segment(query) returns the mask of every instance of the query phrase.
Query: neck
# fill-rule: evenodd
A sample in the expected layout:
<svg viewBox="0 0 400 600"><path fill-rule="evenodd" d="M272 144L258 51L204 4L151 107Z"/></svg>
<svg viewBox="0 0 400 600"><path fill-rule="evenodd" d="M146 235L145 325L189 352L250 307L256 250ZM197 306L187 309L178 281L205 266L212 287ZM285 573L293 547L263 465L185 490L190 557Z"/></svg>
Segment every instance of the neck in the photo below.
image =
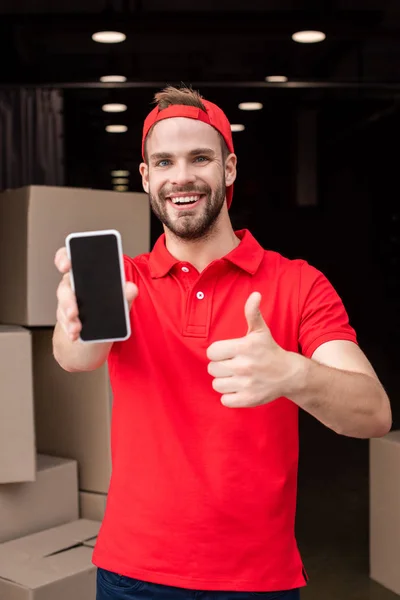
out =
<svg viewBox="0 0 400 600"><path fill-rule="evenodd" d="M233 229L226 209L215 224L214 229L200 239L194 240L183 240L164 227L166 239L166 246L171 255L180 261L190 263L200 272L204 270L210 263L223 257L239 245L240 241Z"/></svg>

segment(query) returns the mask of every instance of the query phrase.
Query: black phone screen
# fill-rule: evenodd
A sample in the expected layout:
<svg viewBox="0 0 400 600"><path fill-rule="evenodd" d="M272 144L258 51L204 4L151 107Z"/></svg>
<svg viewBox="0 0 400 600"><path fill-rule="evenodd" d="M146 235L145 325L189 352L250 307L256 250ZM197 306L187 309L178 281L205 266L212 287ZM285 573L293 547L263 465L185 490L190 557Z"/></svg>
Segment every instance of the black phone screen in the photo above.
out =
<svg viewBox="0 0 400 600"><path fill-rule="evenodd" d="M124 338L128 335L128 325L126 321L124 293L121 281L121 272L117 237L113 233L81 237L71 237L69 243L74 286L82 328L80 336L83 341L94 341Z"/></svg>

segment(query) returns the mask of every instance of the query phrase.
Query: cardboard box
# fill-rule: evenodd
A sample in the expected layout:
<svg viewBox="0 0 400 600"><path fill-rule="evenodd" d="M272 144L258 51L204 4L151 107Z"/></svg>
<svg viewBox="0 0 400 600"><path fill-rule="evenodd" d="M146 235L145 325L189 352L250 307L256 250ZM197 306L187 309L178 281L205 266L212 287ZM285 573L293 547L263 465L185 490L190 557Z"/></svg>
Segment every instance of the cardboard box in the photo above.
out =
<svg viewBox="0 0 400 600"><path fill-rule="evenodd" d="M96 569L91 561L93 549L83 543L97 535L99 528L99 523L86 520L79 520L60 527L51 529L0 545L0 598L6 600L95 600L96 594Z"/></svg>
<svg viewBox="0 0 400 600"><path fill-rule="evenodd" d="M95 537L90 539L84 542L84 545L93 549L94 549L97 542L97 536Z"/></svg>
<svg viewBox="0 0 400 600"><path fill-rule="evenodd" d="M395 593L400 595L400 457L400 431L392 431L384 437L370 440L370 574L371 578Z"/></svg>
<svg viewBox="0 0 400 600"><path fill-rule="evenodd" d="M61 277L54 265L54 257L57 249L65 245L65 237L72 232L115 228L121 233L124 253L132 257L150 250L150 210L147 195L143 193L122 193L110 191L60 187L29 186L0 193L0 323L33 326L54 326L56 321L56 290Z"/></svg>
<svg viewBox="0 0 400 600"><path fill-rule="evenodd" d="M82 490L79 494L80 516L82 518L99 521L103 520L105 512L107 499L107 495L98 493L82 492Z"/></svg>
<svg viewBox="0 0 400 600"><path fill-rule="evenodd" d="M39 329L32 330L35 417L37 446L39 452L77 460L78 468L79 488L84 491L107 493L111 474L110 430L112 397L107 365L91 372L69 373L62 369L53 357L52 348L52 339L53 329Z"/></svg>
<svg viewBox="0 0 400 600"><path fill-rule="evenodd" d="M36 476L36 456L33 399L31 335L29 331L20 327L0 326L0 484L16 482L34 481ZM3 292L1 288L0 297Z"/></svg>
<svg viewBox="0 0 400 600"><path fill-rule="evenodd" d="M6 484L0 486L0 543L63 524L79 518L77 468L76 461L57 458L51 456L37 455L37 473L35 482Z"/></svg>

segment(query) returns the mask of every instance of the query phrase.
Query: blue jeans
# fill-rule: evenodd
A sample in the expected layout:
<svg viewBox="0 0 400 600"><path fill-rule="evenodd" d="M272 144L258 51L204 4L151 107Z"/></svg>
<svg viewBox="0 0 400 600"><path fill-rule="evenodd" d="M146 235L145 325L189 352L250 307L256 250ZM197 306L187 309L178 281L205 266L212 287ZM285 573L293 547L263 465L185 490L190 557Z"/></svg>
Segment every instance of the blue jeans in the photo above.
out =
<svg viewBox="0 0 400 600"><path fill-rule="evenodd" d="M299 589L275 592L235 592L190 590L177 587L149 583L139 580L119 575L103 569L97 569L97 589L96 600L214 600L247 600L254 599L258 597L267 600L300 600L300 593Z"/></svg>

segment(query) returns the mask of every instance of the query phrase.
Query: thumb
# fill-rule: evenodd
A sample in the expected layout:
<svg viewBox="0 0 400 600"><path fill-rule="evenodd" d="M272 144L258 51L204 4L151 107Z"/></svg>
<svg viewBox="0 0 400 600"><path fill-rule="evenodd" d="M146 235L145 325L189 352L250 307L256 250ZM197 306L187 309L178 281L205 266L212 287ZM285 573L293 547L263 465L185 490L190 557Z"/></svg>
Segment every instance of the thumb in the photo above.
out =
<svg viewBox="0 0 400 600"><path fill-rule="evenodd" d="M248 330L247 334L257 331L265 331L267 328L266 324L261 314L260 309L260 304L262 296L259 292L253 292L249 297L246 302L245 307L245 315L248 326Z"/></svg>
<svg viewBox="0 0 400 600"><path fill-rule="evenodd" d="M125 296L128 302L129 309L129 311L131 307L134 300L138 295L138 289L136 285L134 283L130 282L126 282L125 287Z"/></svg>

